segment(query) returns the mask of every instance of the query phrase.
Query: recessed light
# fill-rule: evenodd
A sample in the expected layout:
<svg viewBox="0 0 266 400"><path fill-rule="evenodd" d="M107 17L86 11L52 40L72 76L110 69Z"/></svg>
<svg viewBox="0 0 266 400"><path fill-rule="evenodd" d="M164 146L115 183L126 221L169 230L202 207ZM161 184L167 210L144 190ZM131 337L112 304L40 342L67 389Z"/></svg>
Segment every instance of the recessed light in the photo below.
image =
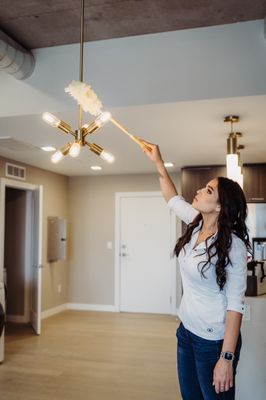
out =
<svg viewBox="0 0 266 400"><path fill-rule="evenodd" d="M96 166L91 166L90 168L95 171L103 170L102 169L102 167L100 166L94 165Z"/></svg>
<svg viewBox="0 0 266 400"><path fill-rule="evenodd" d="M174 166L175 165L171 162L164 162L164 165L166 168L170 168Z"/></svg>
<svg viewBox="0 0 266 400"><path fill-rule="evenodd" d="M54 147L50 146L45 146L41 147L42 150L48 152L55 151L56 149Z"/></svg>

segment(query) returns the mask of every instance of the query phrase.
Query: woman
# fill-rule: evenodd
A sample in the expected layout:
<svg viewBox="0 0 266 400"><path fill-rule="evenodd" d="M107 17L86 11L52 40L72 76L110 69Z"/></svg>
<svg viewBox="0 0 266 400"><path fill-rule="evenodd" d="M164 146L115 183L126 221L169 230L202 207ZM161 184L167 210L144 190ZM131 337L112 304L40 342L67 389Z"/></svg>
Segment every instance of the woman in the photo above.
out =
<svg viewBox="0 0 266 400"><path fill-rule="evenodd" d="M179 383L183 400L207 400L220 399L233 400L235 396L235 388L234 381L241 345L240 327L244 308L244 298L246 287L247 265L247 251L250 247L246 224L247 207L244 193L238 184L230 179L219 177L212 180L202 189L198 190L191 206L178 194L175 187L165 168L158 146L147 142L143 141L143 150L151 160L155 162L158 171L162 193L170 209L174 211L178 217L188 225L185 233L178 241L175 248L175 253L178 257L183 287L183 294L178 313L181 323L177 330L178 346L177 354Z"/></svg>

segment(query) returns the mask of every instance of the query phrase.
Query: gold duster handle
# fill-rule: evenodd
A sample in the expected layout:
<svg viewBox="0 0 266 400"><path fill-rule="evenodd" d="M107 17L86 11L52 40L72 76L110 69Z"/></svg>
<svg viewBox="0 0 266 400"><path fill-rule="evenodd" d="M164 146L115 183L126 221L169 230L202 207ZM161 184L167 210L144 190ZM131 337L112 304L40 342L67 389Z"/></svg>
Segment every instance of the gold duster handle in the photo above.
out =
<svg viewBox="0 0 266 400"><path fill-rule="evenodd" d="M126 134L136 143L142 148L145 147L147 150L152 151L152 148L149 146L143 143L143 141L138 137L132 134L124 127L117 121L112 117L110 119L114 125L115 125Z"/></svg>

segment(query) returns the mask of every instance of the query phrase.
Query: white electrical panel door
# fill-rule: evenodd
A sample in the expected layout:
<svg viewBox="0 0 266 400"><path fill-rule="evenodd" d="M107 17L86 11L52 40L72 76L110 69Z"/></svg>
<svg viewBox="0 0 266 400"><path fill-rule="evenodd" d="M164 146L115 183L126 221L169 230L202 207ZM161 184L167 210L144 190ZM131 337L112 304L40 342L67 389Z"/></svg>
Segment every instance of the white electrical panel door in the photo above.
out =
<svg viewBox="0 0 266 400"><path fill-rule="evenodd" d="M65 260L67 253L67 221L64 219L60 219L57 217L48 217L48 252L47 256L48 262L55 262L59 260Z"/></svg>

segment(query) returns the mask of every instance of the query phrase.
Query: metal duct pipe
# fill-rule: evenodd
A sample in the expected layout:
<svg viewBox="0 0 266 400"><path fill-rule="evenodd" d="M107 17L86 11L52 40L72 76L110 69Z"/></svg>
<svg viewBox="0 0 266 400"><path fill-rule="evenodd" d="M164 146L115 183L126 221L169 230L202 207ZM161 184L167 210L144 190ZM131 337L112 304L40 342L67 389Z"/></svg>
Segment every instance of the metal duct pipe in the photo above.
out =
<svg viewBox="0 0 266 400"><path fill-rule="evenodd" d="M0 29L0 71L2 70L8 73L13 76L17 79L22 80L28 78L32 73L34 69L35 65L35 61L33 56L31 52L25 49L2 31Z"/></svg>

